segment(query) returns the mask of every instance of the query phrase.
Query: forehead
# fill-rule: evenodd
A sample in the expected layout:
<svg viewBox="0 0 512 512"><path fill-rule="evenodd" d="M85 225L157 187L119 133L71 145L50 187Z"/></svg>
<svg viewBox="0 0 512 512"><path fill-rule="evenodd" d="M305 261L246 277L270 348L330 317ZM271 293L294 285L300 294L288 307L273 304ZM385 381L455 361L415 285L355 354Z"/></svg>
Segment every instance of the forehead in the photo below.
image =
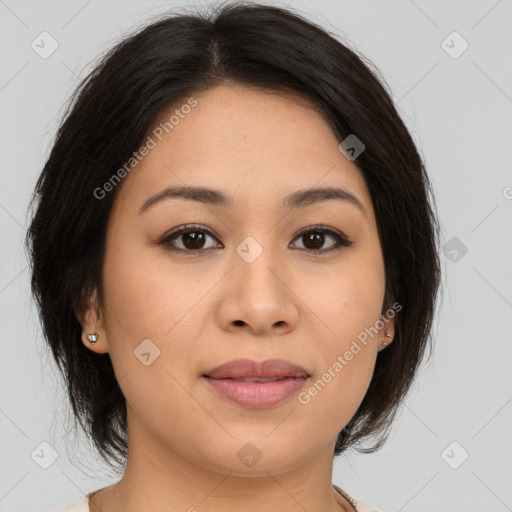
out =
<svg viewBox="0 0 512 512"><path fill-rule="evenodd" d="M267 208L270 202L283 203L283 198L298 190L319 187L341 187L356 196L368 212L371 212L371 200L363 177L356 165L345 157L338 148L340 141L320 113L304 98L274 91L265 91L234 85L222 85L191 96L197 102L193 108L180 108L189 102L189 97L161 112L149 134L156 144L124 180L122 195L139 207L151 196L169 186L201 186L222 190L225 194L234 198L232 208L247 207L248 203ZM160 127L160 139L152 134Z"/></svg>

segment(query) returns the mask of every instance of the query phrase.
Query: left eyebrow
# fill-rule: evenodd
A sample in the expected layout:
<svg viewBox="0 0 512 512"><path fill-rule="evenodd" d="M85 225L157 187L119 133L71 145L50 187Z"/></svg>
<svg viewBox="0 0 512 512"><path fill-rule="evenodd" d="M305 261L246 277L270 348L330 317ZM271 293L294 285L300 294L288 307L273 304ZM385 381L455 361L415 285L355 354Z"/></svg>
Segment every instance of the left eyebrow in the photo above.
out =
<svg viewBox="0 0 512 512"><path fill-rule="evenodd" d="M170 186L147 199L138 210L138 215L157 203L166 199L175 198L201 202L226 208L234 206L234 199L220 191L211 188L194 186ZM283 205L289 208L301 208L313 204L330 200L339 200L355 206L366 215L366 211L362 203L355 195L348 191L343 189L332 187L318 187L307 189L299 190L285 197Z"/></svg>

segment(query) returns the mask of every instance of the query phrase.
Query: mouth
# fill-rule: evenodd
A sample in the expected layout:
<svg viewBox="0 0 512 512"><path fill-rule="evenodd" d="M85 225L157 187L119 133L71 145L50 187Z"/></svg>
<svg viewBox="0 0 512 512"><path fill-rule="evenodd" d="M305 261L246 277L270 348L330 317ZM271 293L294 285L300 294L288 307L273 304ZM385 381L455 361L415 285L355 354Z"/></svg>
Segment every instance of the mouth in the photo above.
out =
<svg viewBox="0 0 512 512"><path fill-rule="evenodd" d="M297 393L311 376L304 368L282 360L274 359L264 361L260 363L247 359L242 359L229 362L217 367L201 376L209 386L216 394L228 399L242 406L252 408L261 408L270 407Z"/></svg>
<svg viewBox="0 0 512 512"><path fill-rule="evenodd" d="M273 406L281 402L292 395L296 394L304 385L309 377L289 377L269 379L254 378L236 379L216 379L206 376L202 376L215 392L235 403L242 406L250 408L264 408Z"/></svg>

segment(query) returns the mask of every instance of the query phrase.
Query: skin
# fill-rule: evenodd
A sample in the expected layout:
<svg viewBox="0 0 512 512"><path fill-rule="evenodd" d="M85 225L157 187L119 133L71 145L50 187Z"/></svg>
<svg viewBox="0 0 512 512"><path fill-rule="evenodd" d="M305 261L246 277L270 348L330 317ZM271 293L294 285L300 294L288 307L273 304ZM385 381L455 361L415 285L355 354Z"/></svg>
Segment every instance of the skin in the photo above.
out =
<svg viewBox="0 0 512 512"><path fill-rule="evenodd" d="M354 511L352 505L332 489L333 450L338 434L354 414L365 395L374 370L377 352L395 327L392 318L308 404L301 404L295 395L267 409L252 409L238 405L212 391L200 376L219 364L238 358L254 359L281 358L304 367L312 376L303 389L308 389L351 345L352 341L386 312L384 263L371 198L360 170L337 149L340 142L321 115L300 97L229 84L225 84L193 96L199 102L122 181L109 220L103 273L104 301L101 305L95 293L87 310L80 313L84 344L95 353L109 353L120 386L127 401L129 452L126 469L121 481L95 494L90 501L91 512L194 510L213 512L280 510L285 511ZM233 197L234 205L230 208L177 198L163 200L140 214L136 212L148 198L171 185L200 185L217 189ZM351 191L365 207L363 212L347 201L330 200L291 210L282 206L284 195L313 186L332 186ZM157 242L177 226L194 223L213 232L217 239L205 233L204 245L194 245L186 235L174 238L175 247L194 247L187 253L172 253ZM300 229L321 224L345 234L354 245L315 255L313 248L325 249L338 246L331 234L316 246L298 234ZM145 338L159 348L161 354L147 367L133 353ZM250 235L264 250L252 263L246 262L235 250ZM236 454L248 441L255 445L262 457L253 467L245 467ZM85 338L92 331L100 335L93 346ZM161 115L161 121L169 118L176 106Z"/></svg>

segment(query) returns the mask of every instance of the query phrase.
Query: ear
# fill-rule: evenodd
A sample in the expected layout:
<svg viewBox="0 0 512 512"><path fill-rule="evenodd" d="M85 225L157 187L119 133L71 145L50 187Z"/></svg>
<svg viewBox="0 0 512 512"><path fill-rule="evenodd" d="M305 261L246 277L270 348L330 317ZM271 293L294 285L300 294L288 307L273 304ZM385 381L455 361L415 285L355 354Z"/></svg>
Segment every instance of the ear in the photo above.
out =
<svg viewBox="0 0 512 512"><path fill-rule="evenodd" d="M95 289L91 295L81 299L75 308L75 313L82 327L82 333L81 338L84 345L90 350L96 353L106 353L109 351L104 323L104 314L98 299L97 289ZM92 343L87 339L87 334L97 334L97 338L96 342Z"/></svg>
<svg viewBox="0 0 512 512"><path fill-rule="evenodd" d="M395 318L398 311L402 308L394 300L387 291L385 298L381 314L381 319L384 325L383 326L379 333L378 346L379 351L383 349L391 343L395 336Z"/></svg>

